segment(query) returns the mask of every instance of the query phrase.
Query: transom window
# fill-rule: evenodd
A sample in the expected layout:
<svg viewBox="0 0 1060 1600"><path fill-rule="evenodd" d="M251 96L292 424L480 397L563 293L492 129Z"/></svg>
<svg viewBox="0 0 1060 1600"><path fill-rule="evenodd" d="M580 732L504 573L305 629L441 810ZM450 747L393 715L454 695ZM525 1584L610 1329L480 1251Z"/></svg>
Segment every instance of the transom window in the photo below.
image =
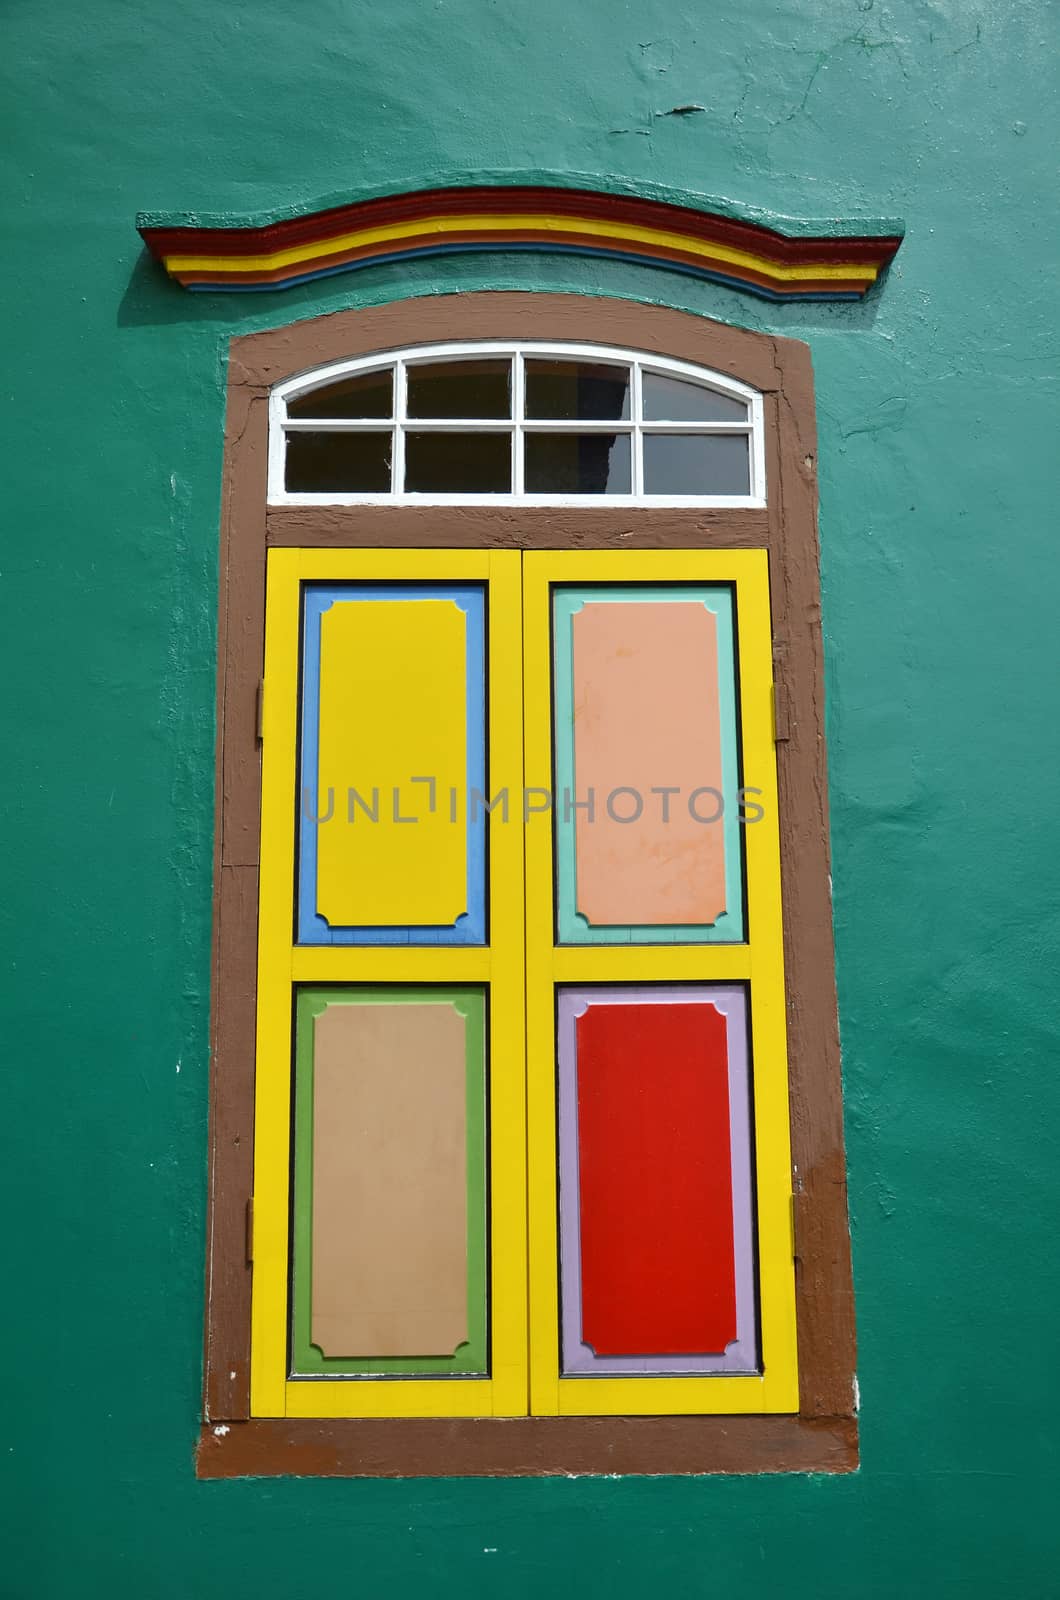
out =
<svg viewBox="0 0 1060 1600"><path fill-rule="evenodd" d="M761 395L746 385L696 366L596 345L475 343L429 346L329 366L279 385L271 396L269 485L272 504L503 503L761 506L766 504Z"/></svg>

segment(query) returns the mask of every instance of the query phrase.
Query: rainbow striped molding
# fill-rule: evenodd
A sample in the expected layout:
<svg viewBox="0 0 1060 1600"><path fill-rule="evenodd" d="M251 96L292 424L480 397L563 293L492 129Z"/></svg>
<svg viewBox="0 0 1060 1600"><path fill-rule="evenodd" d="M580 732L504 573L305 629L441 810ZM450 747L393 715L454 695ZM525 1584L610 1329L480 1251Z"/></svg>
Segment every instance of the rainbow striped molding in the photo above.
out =
<svg viewBox="0 0 1060 1600"><path fill-rule="evenodd" d="M893 258L903 238L901 224L880 224L881 233L859 233L852 224L770 219L771 226L724 202L678 203L671 199L605 193L588 189L531 185L479 185L425 189L265 218L211 218L141 214L136 224L149 250L179 284L194 292L277 290L362 267L444 254L488 251L554 253L630 261L689 274L776 301L855 301L864 298Z"/></svg>

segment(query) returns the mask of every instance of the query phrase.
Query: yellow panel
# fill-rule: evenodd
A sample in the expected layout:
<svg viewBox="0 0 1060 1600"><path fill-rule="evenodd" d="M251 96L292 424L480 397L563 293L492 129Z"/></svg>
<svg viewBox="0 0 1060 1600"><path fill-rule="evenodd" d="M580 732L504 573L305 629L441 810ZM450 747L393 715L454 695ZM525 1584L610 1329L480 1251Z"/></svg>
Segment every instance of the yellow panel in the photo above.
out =
<svg viewBox="0 0 1060 1600"><path fill-rule="evenodd" d="M263 699L263 744L254 1145L254 1254L251 1330L251 1413L256 1416L284 1416L287 1350L288 1198L292 1048L291 941L295 835L295 813L292 794L296 757L299 602L299 551L278 549L269 554L266 614L266 675L268 690Z"/></svg>
<svg viewBox="0 0 1060 1600"><path fill-rule="evenodd" d="M466 614L451 600L357 600L338 601L322 614L318 794L339 796L335 820L317 829L317 911L334 927L451 926L467 908L467 838L464 826L454 826L444 805L413 809L414 775L434 778L439 795L463 794L467 786L466 675ZM364 797L378 790L378 822L347 822L343 803L351 787Z"/></svg>
<svg viewBox="0 0 1060 1600"><path fill-rule="evenodd" d="M527 1325L523 857L520 827L495 818L489 826L490 949L409 947L292 948L299 588L301 581L415 581L472 579L488 581L488 662L491 793L508 783L516 797L522 761L520 559L516 552L448 551L303 551L277 548L269 553L259 921L258 1018L255 1142L255 1224L252 1323L251 1411L254 1416L346 1417L523 1415L527 1409ZM491 1377L487 1379L287 1381L287 1365L292 983L297 982L449 982L488 980L490 999Z"/></svg>
<svg viewBox="0 0 1060 1600"><path fill-rule="evenodd" d="M555 982L574 984L601 982L731 982L750 977L751 954L747 945L626 946L563 946L555 948L552 955L552 974Z"/></svg>
<svg viewBox="0 0 1060 1600"><path fill-rule="evenodd" d="M492 963L491 951L480 947L408 946L377 947L337 946L300 946L291 950L291 977L298 983L387 982L408 982L469 983L489 981Z"/></svg>
<svg viewBox="0 0 1060 1600"><path fill-rule="evenodd" d="M522 836L517 810L509 822L491 822L489 891L491 955L490 1011L491 1333L492 1408L495 1415L525 1415L528 1409L527 1244L527 1152L525 1082L525 970L524 865ZM521 558L518 552L499 552L489 555L488 712L491 795L507 785L515 797L521 780L523 743L522 674Z"/></svg>
<svg viewBox="0 0 1060 1600"><path fill-rule="evenodd" d="M666 1377L653 1378L623 1377L562 1378L559 1382L559 1415L574 1416L610 1414L651 1415L792 1413L798 1411L798 1390L793 1367L783 1374L770 1372L770 1376Z"/></svg>
<svg viewBox="0 0 1060 1600"><path fill-rule="evenodd" d="M496 1386L490 1379L450 1378L434 1380L388 1379L291 1381L286 1384L282 1415L292 1418L319 1419L413 1417L473 1417L494 1415L492 1394Z"/></svg>
<svg viewBox="0 0 1060 1600"><path fill-rule="evenodd" d="M744 786L761 790L762 820L745 828L749 942L743 945L669 949L605 945L591 950L554 948L552 828L548 811L534 812L526 829L527 901L527 1107L530 1160L529 1209L531 1411L566 1415L794 1412L799 1408L790 1219L791 1179L776 772L772 728L772 653L767 556L765 551L529 553L524 560L526 787L552 788L550 617L551 582L734 582L740 645L740 696ZM559 1377L557 1264L554 984L561 982L746 980L750 982L763 1377Z"/></svg>

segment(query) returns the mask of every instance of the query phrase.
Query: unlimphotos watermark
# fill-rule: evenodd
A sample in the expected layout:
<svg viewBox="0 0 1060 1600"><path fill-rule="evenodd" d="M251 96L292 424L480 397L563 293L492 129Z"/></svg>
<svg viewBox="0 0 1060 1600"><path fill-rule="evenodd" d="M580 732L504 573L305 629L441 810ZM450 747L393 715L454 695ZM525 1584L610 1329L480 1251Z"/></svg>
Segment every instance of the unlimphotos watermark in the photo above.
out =
<svg viewBox="0 0 1060 1600"><path fill-rule="evenodd" d="M433 776L411 776L405 785L328 787L325 792L302 789L302 817L316 827L335 822L351 824L415 824L434 815L455 824L475 824L488 815L507 823L513 819L528 823L533 816L552 813L565 824L578 817L591 825L606 818L611 823L627 825L649 820L668 826L687 816L698 825L714 825L734 813L741 826L757 822L766 814L756 798L764 792L757 787L739 787L729 796L712 784L688 790L672 785L651 785L646 792L634 785L617 785L604 794L591 787L579 798L568 786L557 792L537 785L515 790L503 786L490 798L474 785L463 790L451 785L441 786Z"/></svg>

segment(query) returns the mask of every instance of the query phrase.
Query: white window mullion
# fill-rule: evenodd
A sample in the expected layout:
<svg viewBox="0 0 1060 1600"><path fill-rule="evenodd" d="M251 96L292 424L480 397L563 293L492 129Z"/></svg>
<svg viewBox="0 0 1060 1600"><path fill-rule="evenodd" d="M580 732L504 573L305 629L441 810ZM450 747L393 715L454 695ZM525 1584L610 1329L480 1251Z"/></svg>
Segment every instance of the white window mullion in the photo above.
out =
<svg viewBox="0 0 1060 1600"><path fill-rule="evenodd" d="M635 361L632 368L631 383L631 416L633 423L633 429L631 475L631 489L633 497L637 499L643 494L642 397L642 379L641 362Z"/></svg>
<svg viewBox="0 0 1060 1600"><path fill-rule="evenodd" d="M395 364L394 383L394 410L395 418L392 457L392 493L400 497L405 493L405 442L404 431L407 412L407 381L406 362L400 358Z"/></svg>
<svg viewBox="0 0 1060 1600"><path fill-rule="evenodd" d="M645 434L726 435L750 435L753 431L753 423L749 418L747 421L727 422L675 420L677 421L654 420L641 423L641 429Z"/></svg>
<svg viewBox="0 0 1060 1600"><path fill-rule="evenodd" d="M269 399L269 430L267 478L269 499L273 501L286 495L286 434L284 423L287 403L274 393Z"/></svg>
<svg viewBox="0 0 1060 1600"><path fill-rule="evenodd" d="M752 399L751 408L752 427L749 440L750 460L750 488L751 496L764 504L766 499L765 443L764 438L764 408L762 396L757 394Z"/></svg>
<svg viewBox="0 0 1060 1600"><path fill-rule="evenodd" d="M522 350L518 349L513 353L512 381L513 449L513 476L512 481L513 493L517 498L525 494L525 463L524 440L525 405L525 362Z"/></svg>
<svg viewBox="0 0 1060 1600"><path fill-rule="evenodd" d="M512 431L512 423L510 419L443 418L434 420L430 419L410 418L406 420L408 430L419 433L424 432L436 432L482 433L486 432L503 433ZM383 423L376 426L384 428L390 425Z"/></svg>
<svg viewBox="0 0 1060 1600"><path fill-rule="evenodd" d="M393 420L389 417L360 419L336 418L309 419L301 418L284 420L283 427L287 433L306 432L318 433L329 432L333 433L348 432L389 432L393 426Z"/></svg>
<svg viewBox="0 0 1060 1600"><path fill-rule="evenodd" d="M525 421L522 426L525 433L630 434L633 430L632 423L628 420L618 420L610 419L601 421L563 419L556 421Z"/></svg>

